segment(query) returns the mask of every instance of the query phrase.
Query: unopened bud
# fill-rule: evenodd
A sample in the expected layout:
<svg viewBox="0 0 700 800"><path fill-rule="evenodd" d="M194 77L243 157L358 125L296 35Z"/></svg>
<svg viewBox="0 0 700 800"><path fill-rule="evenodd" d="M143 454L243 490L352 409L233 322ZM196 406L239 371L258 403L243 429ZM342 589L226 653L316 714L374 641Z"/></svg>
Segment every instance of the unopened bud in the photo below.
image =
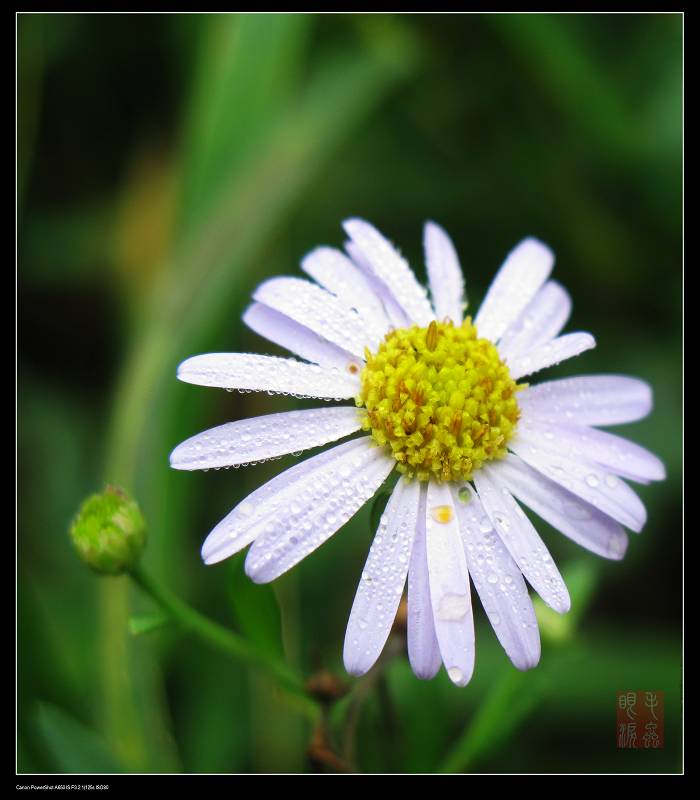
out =
<svg viewBox="0 0 700 800"><path fill-rule="evenodd" d="M118 575L135 566L144 548L146 531L145 521L137 503L119 488L108 486L103 492L90 496L83 504L70 526L70 536L77 551L83 561L96 572L103 574Z"/></svg>

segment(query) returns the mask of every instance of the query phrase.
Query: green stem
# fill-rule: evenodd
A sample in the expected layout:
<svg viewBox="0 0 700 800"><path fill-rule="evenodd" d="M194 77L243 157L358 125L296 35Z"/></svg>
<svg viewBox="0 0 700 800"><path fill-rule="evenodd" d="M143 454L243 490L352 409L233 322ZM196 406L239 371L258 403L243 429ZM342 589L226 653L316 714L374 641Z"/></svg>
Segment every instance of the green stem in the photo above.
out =
<svg viewBox="0 0 700 800"><path fill-rule="evenodd" d="M353 688L343 727L343 736L342 749L343 759L349 764L354 764L356 755L357 732L365 703L374 688L381 679L387 666L398 654L402 648L402 644L398 636L391 634L383 651L373 668L356 682Z"/></svg>
<svg viewBox="0 0 700 800"><path fill-rule="evenodd" d="M129 573L142 590L149 595L167 612L186 629L194 633L210 645L251 665L261 667L271 673L285 689L303 700L302 708L308 716L315 719L318 712L318 706L306 691L302 677L286 665L261 651L257 647L227 628L205 616L185 603L166 587L159 583L138 565Z"/></svg>

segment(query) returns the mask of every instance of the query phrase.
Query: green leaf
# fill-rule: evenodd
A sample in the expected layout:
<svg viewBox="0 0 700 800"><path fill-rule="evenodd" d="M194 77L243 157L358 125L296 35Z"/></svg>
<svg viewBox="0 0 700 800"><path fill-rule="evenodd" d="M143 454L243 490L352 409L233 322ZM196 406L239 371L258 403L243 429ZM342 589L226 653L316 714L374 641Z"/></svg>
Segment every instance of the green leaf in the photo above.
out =
<svg viewBox="0 0 700 800"><path fill-rule="evenodd" d="M466 771L478 760L482 759L504 745L538 704L546 689L546 680L543 672L529 674L510 669L492 687L480 706L475 717L468 728L468 734L460 739L441 766L439 772L446 773Z"/></svg>
<svg viewBox="0 0 700 800"><path fill-rule="evenodd" d="M244 572L244 554L240 554L231 560L230 577L228 584L228 591L235 618L240 631L266 654L280 658L284 658L279 608L272 587L266 584L255 584Z"/></svg>
<svg viewBox="0 0 700 800"><path fill-rule="evenodd" d="M130 633L134 636L150 633L163 627L172 621L169 615L162 613L154 613L150 614L134 615L130 617L128 625Z"/></svg>
<svg viewBox="0 0 700 800"><path fill-rule="evenodd" d="M36 715L36 723L39 734L61 772L68 773L124 773L124 768L110 751L107 745L95 731L73 718L57 707L49 704L41 704Z"/></svg>
<svg viewBox="0 0 700 800"><path fill-rule="evenodd" d="M301 14L243 14L207 17L202 36L200 62L186 122L183 205L183 221L187 227L196 222L216 200L225 178L229 178L260 144L280 113L288 108L292 89L299 73L308 29L313 16Z"/></svg>

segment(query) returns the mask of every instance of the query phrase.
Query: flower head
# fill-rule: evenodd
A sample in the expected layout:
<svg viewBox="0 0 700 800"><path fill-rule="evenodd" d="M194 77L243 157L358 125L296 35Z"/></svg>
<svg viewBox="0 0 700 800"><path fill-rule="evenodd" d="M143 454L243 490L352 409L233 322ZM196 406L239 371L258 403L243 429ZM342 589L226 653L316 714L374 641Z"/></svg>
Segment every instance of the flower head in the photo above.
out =
<svg viewBox="0 0 700 800"><path fill-rule="evenodd" d="M621 559L627 547L626 527L638 533L647 519L643 504L623 479L644 483L664 478L664 467L653 454L627 440L597 428L644 418L652 408L651 389L641 380L617 375L582 376L530 385L520 379L595 346L590 333L561 334L572 305L566 289L548 278L555 259L546 244L526 238L506 258L475 317L464 317L466 302L462 273L454 247L444 230L432 223L426 224L424 241L431 300L395 247L367 222L353 218L345 223L347 252L319 247L304 258L302 268L314 281L275 277L259 286L243 319L253 330L303 359L219 353L190 357L179 366L178 378L199 385L336 400L353 399L355 404L280 413L229 423L190 438L173 451L170 464L179 470L239 466L309 449L364 432L292 467L250 494L212 530L201 549L206 564L213 564L252 544L246 559L246 572L255 582L271 582L322 544L359 510L395 470L400 474L384 511L359 582L346 633L343 661L351 674L363 674L375 663L385 643L408 582L408 658L417 677L431 678L443 663L453 683L465 686L473 673L475 652L471 581L506 653L519 670L536 666L540 653L539 631L526 580L549 606L562 614L571 606L567 589L546 547L522 509L520 502L574 541L604 558Z"/></svg>

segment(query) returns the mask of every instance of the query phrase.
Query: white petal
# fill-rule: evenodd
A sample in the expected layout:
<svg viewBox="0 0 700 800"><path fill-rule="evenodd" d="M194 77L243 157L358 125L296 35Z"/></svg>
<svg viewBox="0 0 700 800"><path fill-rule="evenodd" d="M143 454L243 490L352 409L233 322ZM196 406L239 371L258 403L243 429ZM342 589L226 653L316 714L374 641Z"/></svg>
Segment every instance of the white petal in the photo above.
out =
<svg viewBox="0 0 700 800"><path fill-rule="evenodd" d="M353 675L362 675L371 668L381 653L391 629L404 588L417 524L420 498L420 485L418 481L407 482L401 478L396 484L380 522L364 568L351 611L344 643L344 663L347 671Z"/></svg>
<svg viewBox="0 0 700 800"><path fill-rule="evenodd" d="M477 495L466 485L460 489L454 485L452 491L468 565L469 572L494 631L513 664L520 670L530 669L538 664L540 656L540 641L538 625L533 606L522 574L493 528ZM460 492L466 495L467 501L462 500Z"/></svg>
<svg viewBox="0 0 700 800"><path fill-rule="evenodd" d="M518 393L518 402L522 410L541 420L556 423L570 423L582 425L612 425L639 420L647 415L652 407L652 392L648 384L636 378L617 375L593 375L561 379L538 384Z"/></svg>
<svg viewBox="0 0 700 800"><path fill-rule="evenodd" d="M508 362L511 377L515 380L523 376L532 374L544 368L549 367L576 356L585 351L595 347L595 340L593 336L587 333L579 332L564 335L542 344L525 354L515 357Z"/></svg>
<svg viewBox="0 0 700 800"><path fill-rule="evenodd" d="M554 281L548 281L537 293L518 318L508 329L499 342L498 349L503 358L510 359L522 355L556 337L563 328L570 315L572 304L569 294L561 285Z"/></svg>
<svg viewBox="0 0 700 800"><path fill-rule="evenodd" d="M581 456L569 457L560 448L559 443L532 435L525 426L519 426L517 433L509 442L509 448L534 468L568 490L635 532L640 532L646 521L646 510L637 495L620 479L613 474L608 473L598 464Z"/></svg>
<svg viewBox="0 0 700 800"><path fill-rule="evenodd" d="M548 247L534 238L528 238L523 241L510 252L493 281L476 317L475 322L480 337L496 342L516 320L549 276L554 262L554 255Z"/></svg>
<svg viewBox="0 0 700 800"><path fill-rule="evenodd" d="M219 562L250 544L261 532L266 521L285 513L292 515L298 513L299 499L307 486L311 485L327 470L332 470L339 464L346 470L348 459L358 458L364 460L370 448L368 436L341 444L297 464L278 475L250 494L242 501L211 531L202 548L202 559L208 564Z"/></svg>
<svg viewBox="0 0 700 800"><path fill-rule="evenodd" d="M527 465L516 455L509 453L506 458L500 461L493 472L495 479L505 486L524 504L555 528L578 544L603 557L615 560L622 559L627 549L628 537L622 527L610 517Z"/></svg>
<svg viewBox="0 0 700 800"><path fill-rule="evenodd" d="M360 358L364 358L364 349L368 341L367 334L358 314L344 305L338 298L311 282L291 277L278 277L267 280L257 288L253 296L255 300L289 317L298 323L308 328L326 340Z"/></svg>
<svg viewBox="0 0 700 800"><path fill-rule="evenodd" d="M458 686L465 686L472 677L475 654L474 629L469 579L467 564L451 493L447 485L429 481L427 495L426 534L426 546L431 600L435 630L443 663L451 680Z"/></svg>
<svg viewBox="0 0 700 800"><path fill-rule="evenodd" d="M245 391L263 391L293 395L299 397L307 397L344 399L353 397L358 394L360 386L359 376L334 368L300 362L293 359L251 354L225 353L211 353L191 357L180 364L177 374L178 379L192 384Z"/></svg>
<svg viewBox="0 0 700 800"><path fill-rule="evenodd" d="M264 338L309 361L338 370L342 373L347 373L351 370L358 376L363 364L363 360L323 338L310 329L279 312L261 303L254 302L245 311L242 318L247 326Z"/></svg>
<svg viewBox="0 0 700 800"><path fill-rule="evenodd" d="M249 464L305 450L335 441L360 429L360 417L356 407L332 407L318 409L298 410L267 415L231 422L211 429L190 438L175 448L170 457L170 466L176 469L189 470L217 468Z"/></svg>
<svg viewBox="0 0 700 800"><path fill-rule="evenodd" d="M389 241L370 224L360 219L349 219L343 223L346 232L365 257L371 271L388 289L411 321L421 326L427 326L434 317L425 289L418 283L413 272L406 261Z"/></svg>
<svg viewBox="0 0 700 800"><path fill-rule="evenodd" d="M480 499L491 523L525 577L546 604L559 613L566 613L570 607L570 598L565 584L545 545L525 514L507 489L498 485L492 477L495 471L491 466L485 466L474 473L474 482Z"/></svg>
<svg viewBox="0 0 700 800"><path fill-rule="evenodd" d="M418 523L412 550L408 579L408 594L407 646L410 665L415 675L421 679L431 679L437 674L441 663L440 653L435 631L430 593L430 589L426 548L426 519L427 497L426 487L421 485Z"/></svg>
<svg viewBox="0 0 700 800"><path fill-rule="evenodd" d="M326 247L319 247L307 255L300 266L323 287L335 295L350 308L354 308L367 323L371 344L379 343L389 329L390 323L382 304L362 270L353 263L351 259L337 249Z"/></svg>
<svg viewBox="0 0 700 800"><path fill-rule="evenodd" d="M393 297L386 285L379 280L373 271L369 261L357 245L349 239L344 245L345 250L352 261L360 270L372 288L374 294L380 299L391 326L398 328L409 327L413 322Z"/></svg>
<svg viewBox="0 0 700 800"><path fill-rule="evenodd" d="M461 325L465 296L464 279L456 251L451 240L445 231L435 223L427 222L424 231L424 246L426 265L435 314L438 320L451 319L456 326Z"/></svg>
<svg viewBox="0 0 700 800"><path fill-rule="evenodd" d="M542 441L556 443L557 450L563 449L571 458L576 459L582 456L599 464L615 474L642 483L665 479L666 475L665 467L658 457L646 449L624 438L591 427L575 425L549 425L525 415L519 424L519 428L527 431Z"/></svg>
<svg viewBox="0 0 700 800"><path fill-rule="evenodd" d="M245 564L246 574L258 584L274 580L316 549L349 520L373 495L395 466L395 461L384 453L383 449L371 445L369 436L360 440L363 446L340 457L316 471L311 478L304 478L290 490L286 490L284 499L276 504L275 510L259 523L260 535L249 552Z"/></svg>

